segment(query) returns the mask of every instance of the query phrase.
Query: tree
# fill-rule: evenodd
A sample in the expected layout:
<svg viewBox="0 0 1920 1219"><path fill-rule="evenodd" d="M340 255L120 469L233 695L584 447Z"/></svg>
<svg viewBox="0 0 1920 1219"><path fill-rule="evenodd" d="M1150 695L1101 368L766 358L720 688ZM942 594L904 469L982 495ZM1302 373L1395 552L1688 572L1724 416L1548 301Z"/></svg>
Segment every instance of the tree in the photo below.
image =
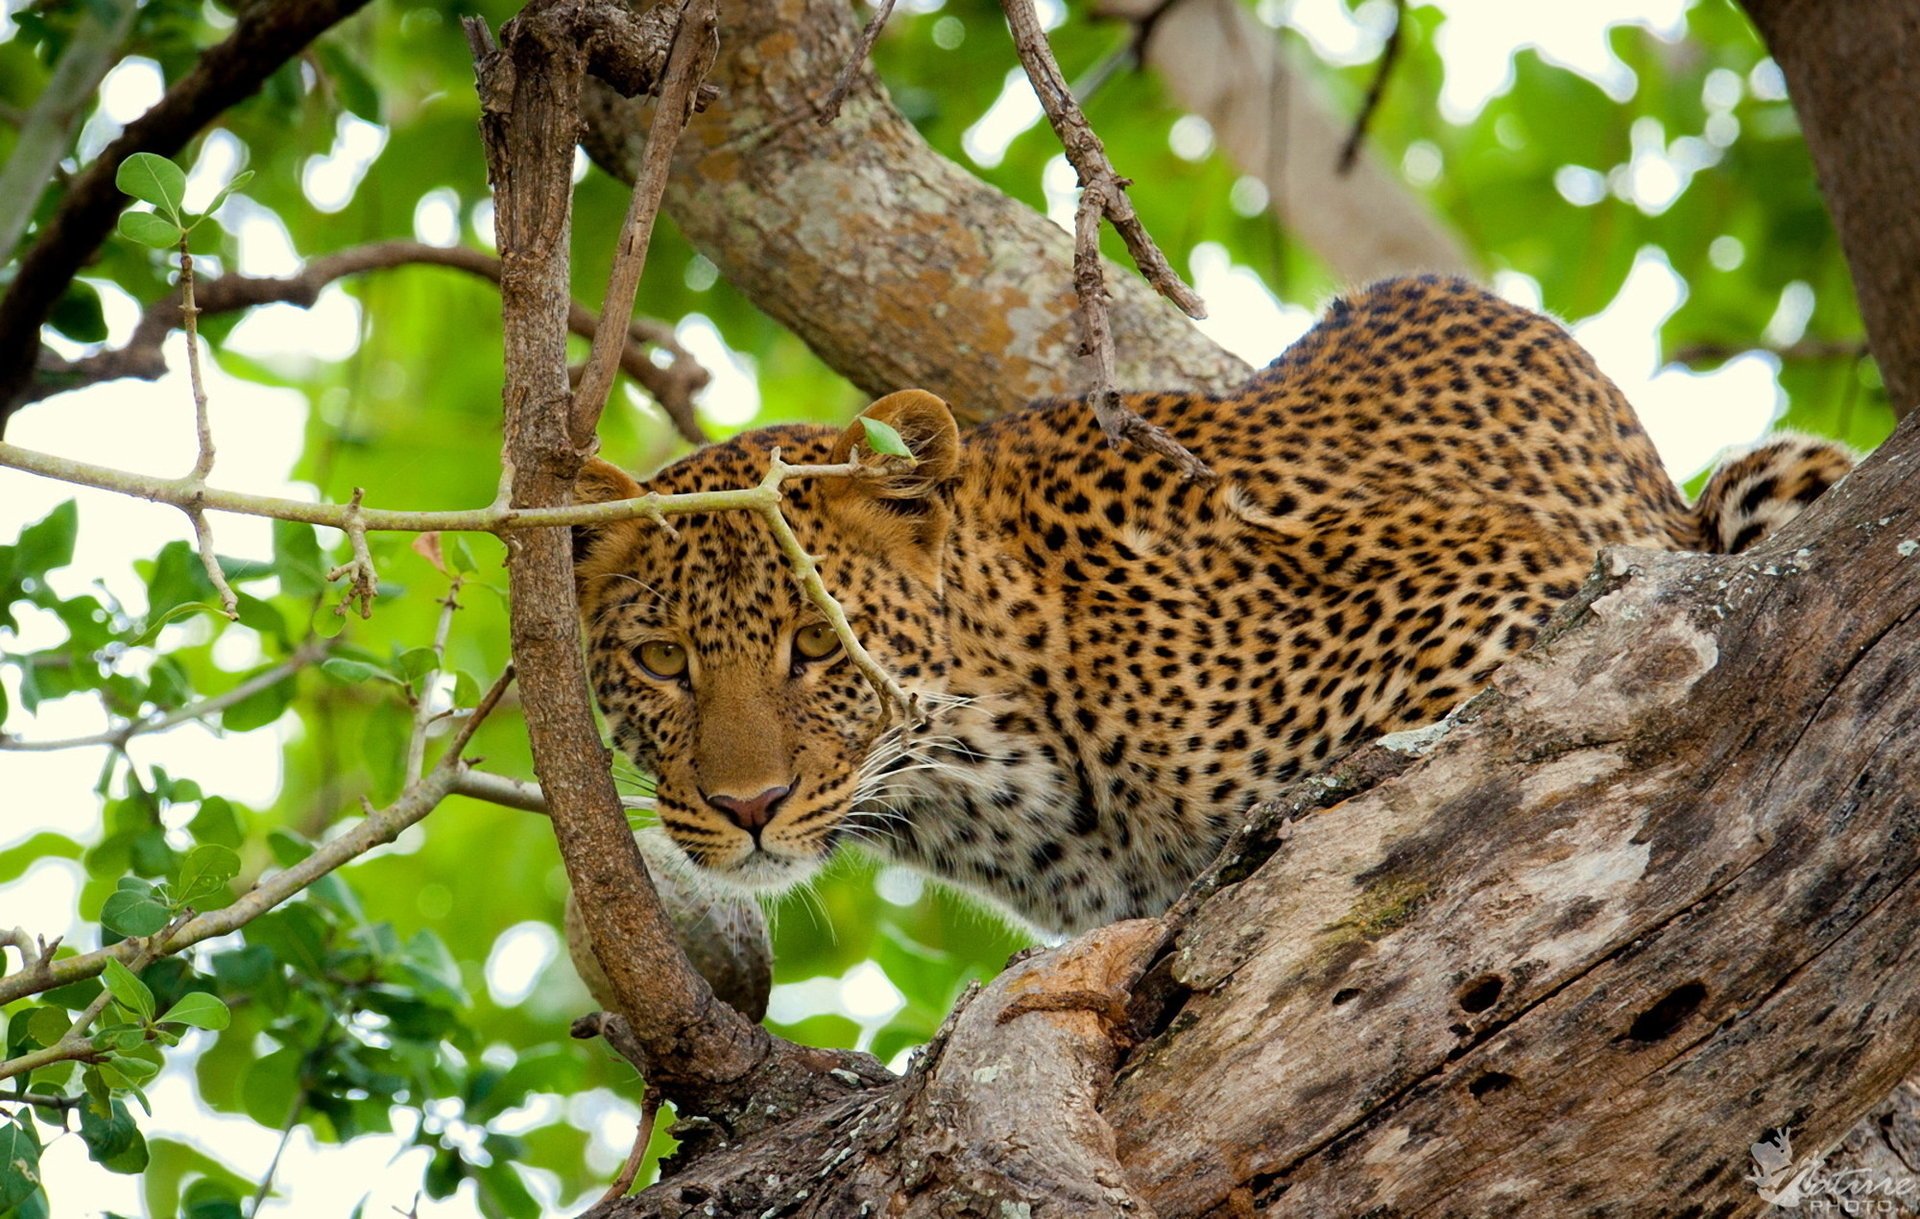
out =
<svg viewBox="0 0 1920 1219"><path fill-rule="evenodd" d="M1373 749L1304 788L1292 814L1345 797L1337 810L1290 825L1269 816L1219 878L1162 923L1125 925L1016 965L935 1034L958 975L992 973L1014 940L925 907L850 946L911 994L872 1049L933 1041L921 1069L891 1082L863 1059L783 1048L703 999L621 858L627 848L604 791L591 822L540 727L572 679L566 658L531 653L565 625L565 597L521 582L516 601L556 617L516 628L522 687L557 822L640 1059L685 1115L720 1117L733 1143L710 1150L633 1210L802 1208L894 1195L937 1205L1051 1204L1072 1214L1132 1202L1167 1214L1317 1199L1322 1209L1466 1207L1498 1163L1527 1203L1582 1184L1708 1207L1754 1196L1741 1180L1748 1143L1787 1124L1804 1147L1840 1132L1914 1067L1914 1000L1898 968L1911 925L1911 781L1889 757L1914 705L1900 658L1914 599L1899 529L1901 438L1781 551L1772 569L1689 558L1624 556L1595 580L1554 644L1514 669L1423 756ZM164 924L227 893L225 849L268 893L354 857L461 785L461 739L426 767L427 740L500 666L494 607L475 604L500 548L447 537L418 553L373 541L334 555L363 593L377 569L449 595L380 598L379 615L342 633L312 529L279 528L271 566L223 565L240 625L220 626L217 589L184 543L162 550L144 582L145 607L46 579L71 553L74 518L58 512L26 532L7 556L12 599L54 644L13 655L16 698L96 691L114 714L105 832L88 847L82 908L111 933ZM918 114L909 124L863 70L842 114L826 126L814 112L844 64L860 62L853 14L726 5L717 16L719 98L694 120L667 181L667 210L702 259L664 227L648 256L647 308L671 315L707 298L729 334L754 332L747 300L801 335L828 365L868 391L920 382L985 415L1033 394L1086 385L1073 365L1071 240L941 157L1000 72L953 72L947 49L1011 67L997 11L898 14L878 47L881 71ZM559 997L525 1008L467 997L461 976L520 915L478 895L544 892L551 835L533 818L441 812L418 855L368 858L263 914L243 896L207 929L245 921L242 942L160 960L109 991L138 1032L148 1016L235 1004L195 1071L214 1105L345 1139L391 1122L387 1092L420 1112L458 1099L481 1148L458 1130L420 1120L436 1195L471 1179L484 1208L514 1214L534 1204L516 1165L562 1169L571 1198L584 1187L579 1138L547 1125L521 1141L497 1120L528 1095L621 1079L609 1066L551 1046L555 1025L585 1001ZM1725 209L1696 181L1662 214L1611 197L1587 210L1547 209L1554 167L1626 160L1618 105L1578 79L1523 57L1515 95L1453 131L1410 85L1439 18L1418 9L1371 140L1434 143L1437 205L1492 258L1526 266L1570 313L1591 312L1613 292L1644 239L1730 237L1751 254L1734 271L1708 272L1711 241L1672 257L1694 292L1665 333L1669 343L1712 353L1751 339L1810 283L1816 339L1858 352L1858 321L1784 105L1734 13L1714 4L1690 13L1689 62L1643 33L1616 33L1642 97L1676 128L1731 117L1742 126L1720 155ZM287 285L202 280L206 330L216 341L233 317L215 308L307 297L336 275L434 261L500 279L495 263L391 242L410 235L421 184L478 201L471 104L418 103L373 82L434 73L463 97L468 52L445 37L421 61L382 50L406 21L445 21L428 8L373 13L310 52L313 93L239 14L231 59L271 90L225 118L261 175L243 189L283 217L306 212L292 184L310 145L281 135L302 114L325 140L336 104L392 120L389 158L414 182L354 206L376 252L316 261ZM443 341L494 309L489 290L426 269L363 281L371 316L360 359L393 374L308 373L319 409L310 467L356 537L345 491L419 485L420 450L477 453L448 465L448 503L484 503L493 494L479 406L491 398L491 372ZM588 61L586 146L602 166L638 178L655 116L617 90L658 79L669 56L659 13L629 30L592 5L536 5L508 49L518 90L549 90L544 112L522 93L489 104L489 150L515 156L515 123L566 123L568 81ZM561 187L567 141L519 128L546 169L498 179L522 506L569 483L568 388L554 382L568 316L552 224L515 227ZM1156 144L1173 116L1148 77L1117 75L1092 96L1090 113L1135 187L1148 232L1181 230L1179 207L1211 209L1193 228L1272 265L1283 285L1325 283L1310 251L1273 246L1254 217L1227 218L1237 170L1209 162L1214 190L1154 191L1184 161ZM177 1143L144 1148L125 1104L152 1059L144 1032L106 1064L51 1063L33 1076L51 1088L36 1107L74 1120L103 1164L147 1163L149 1207L223 1206L256 1186ZM277 808L241 809L142 754L143 739L191 714L303 723ZM1120 382L1220 383L1241 367L1109 266ZM45 310L104 231L96 169L48 192L0 327ZM1874 368L1856 356L1789 363L1781 374L1801 422L1863 440L1885 427ZM97 375L150 370L171 305L150 312L125 349L44 359L22 425L64 400L53 390ZM696 376L657 327L640 327L613 350L684 429ZM1483 908L1502 874L1556 875L1555 859L1635 861L1643 888L1581 888L1570 880L1501 915ZM58 1048L71 1013L95 1001L85 983L7 1007L9 1060ZM159 52L175 92L209 89L184 52L205 35L197 10L149 6L133 46ZM787 339L769 340L763 385L836 412L854 400ZM86 43L89 16L55 12L1 50L34 75ZM1590 1088L1684 1038L1681 1079L1626 1102ZM1850 194L1848 215L1900 225L1908 159ZM1051 33L1076 71L1130 36L1077 19ZM498 715L477 728L495 778L527 773L519 729ZM580 186L575 233L605 237L625 193L591 176ZM1032 199L1053 137L1021 137L1000 180ZM777 946L790 978L837 958L787 919ZM1193 1146L1198 1114L1217 1127L1256 1108L1289 1119L1234 1129L1239 1152ZM101 251L110 277L160 296L155 262L110 244ZM123 136L170 153L233 95L211 91L174 134ZM571 294L606 282L607 242L578 240ZM695 1011L697 1053L661 1054L662 1013ZM54 321L84 339L101 329L75 285ZM1239 1036L1249 1020L1299 1013L1313 1036ZM825 895L838 928L858 927L859 875ZM1845 987L1852 1024L1832 1035L1809 997ZM386 808L332 833L344 796L369 789ZM1528 1153L1507 1148L1514 1129L1575 1109ZM259 663L230 675L222 638L260 639ZM601 421L607 448L640 446L633 414ZM1904 263L1854 273L1897 301ZM78 851L46 836L7 852L9 870L49 851ZM828 1017L788 1031L807 1044L846 1043ZM338 739L369 738L364 776L341 767ZM795 1200L790 1166L817 1156L822 1182ZM1908 349L1869 319L1877 356L1890 370ZM1670 951L1677 928L1705 928L1712 953ZM1779 916L1780 893L1817 915L1809 935ZM1525 124L1589 133L1586 148L1535 138ZM446 890L437 916L414 901L423 874ZM1480 833L1422 833L1439 808ZM275 6L322 29L343 14ZM56 1096L112 1093L104 1114ZM1849 790L1838 811L1793 793ZM900 276L940 250L940 276ZM1742 956L1734 932L1769 930Z"/></svg>

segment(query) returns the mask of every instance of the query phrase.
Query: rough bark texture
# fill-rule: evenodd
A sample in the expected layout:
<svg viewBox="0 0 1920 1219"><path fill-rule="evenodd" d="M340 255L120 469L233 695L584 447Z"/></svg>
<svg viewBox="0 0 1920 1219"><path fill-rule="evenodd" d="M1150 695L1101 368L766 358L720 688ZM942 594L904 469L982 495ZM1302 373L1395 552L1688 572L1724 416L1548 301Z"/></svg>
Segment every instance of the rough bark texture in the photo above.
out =
<svg viewBox="0 0 1920 1219"><path fill-rule="evenodd" d="M877 395L912 385L938 393L969 418L984 418L1037 397L1082 391L1089 379L1076 360L1071 237L1044 217L987 186L933 151L891 104L870 71L864 71L838 119L823 129L813 116L860 37L852 6L840 0L731 1L722 5L722 47L711 78L722 94L683 138L665 205L677 223L727 279L862 389ZM1202 337L1132 271L1109 263L1119 383L1128 387L1229 386L1248 376L1247 366ZM586 148L601 166L629 182L637 171L646 131L645 109L602 89L588 93Z"/></svg>
<svg viewBox="0 0 1920 1219"><path fill-rule="evenodd" d="M1803 1158L1827 1148L1920 1066L1920 781L1910 761L1920 706L1920 490L1905 471L1920 455L1920 427L1912 424L1775 544L1741 557L1614 551L1541 647L1518 660L1444 728L1390 738L1316 779L1234 842L1221 874L1163 920L1120 924L1019 962L962 1011L910 1077L706 1156L615 1211L620 1214L1542 1214L1757 1213L1764 1201L1748 1179L1751 1145L1786 1127ZM1897 1097L1860 1164L1887 1171L1912 1144Z"/></svg>
<svg viewBox="0 0 1920 1219"><path fill-rule="evenodd" d="M1146 26L1143 57L1181 106L1206 119L1232 163L1267 186L1272 209L1289 231L1322 259L1337 276L1355 285L1410 271L1479 275L1478 263L1408 184L1364 147L1348 174L1337 171L1352 119L1336 113L1322 94L1314 68L1284 47L1278 37L1237 0L1183 0L1168 7L1159 0L1099 0L1097 12Z"/></svg>
<svg viewBox="0 0 1920 1219"><path fill-rule="evenodd" d="M1914 204L1920 197L1920 135L1920 10L1906 0L1742 0L1782 70L1830 212L1850 266L1870 344L1896 413L1903 417L1920 403L1920 215Z"/></svg>

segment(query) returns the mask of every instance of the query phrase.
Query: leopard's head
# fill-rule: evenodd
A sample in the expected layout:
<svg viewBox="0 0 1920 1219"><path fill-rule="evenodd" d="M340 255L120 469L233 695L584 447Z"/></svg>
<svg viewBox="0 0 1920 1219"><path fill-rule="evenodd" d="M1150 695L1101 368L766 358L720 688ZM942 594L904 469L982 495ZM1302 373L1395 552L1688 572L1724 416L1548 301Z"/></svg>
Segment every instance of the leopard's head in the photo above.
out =
<svg viewBox="0 0 1920 1219"><path fill-rule="evenodd" d="M775 891L805 880L860 823L851 817L857 798L873 791L897 738L898 717L886 707L799 586L765 519L750 510L670 516L671 529L645 519L574 530L575 571L590 671L616 747L653 777L660 822L687 856L720 882ZM941 575L963 454L954 420L944 401L920 390L881 398L862 414L889 424L907 441L916 462L877 478L791 478L781 487L783 512L868 653L907 688L938 697L947 670ZM589 461L576 485L577 502L753 487L764 477L774 448L791 464L834 464L865 455L866 431L857 419L845 432L801 425L759 429L698 451L640 484L605 461Z"/></svg>

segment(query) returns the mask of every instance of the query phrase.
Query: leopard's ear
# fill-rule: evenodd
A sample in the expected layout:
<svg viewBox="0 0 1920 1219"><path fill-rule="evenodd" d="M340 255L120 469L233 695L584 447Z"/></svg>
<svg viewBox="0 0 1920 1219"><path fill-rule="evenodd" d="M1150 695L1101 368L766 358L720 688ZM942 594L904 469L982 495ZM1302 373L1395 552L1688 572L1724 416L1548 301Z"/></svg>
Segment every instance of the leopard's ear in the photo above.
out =
<svg viewBox="0 0 1920 1219"><path fill-rule="evenodd" d="M574 503L579 504L601 503L636 497L642 493L640 486L631 476L610 463L596 457L587 459L577 475L574 488ZM573 557L576 569L585 561L605 527L599 526L575 525L572 530Z"/></svg>
<svg viewBox="0 0 1920 1219"><path fill-rule="evenodd" d="M861 412L861 417L889 425L903 440L916 461L912 468L882 477L849 480L850 485L874 498L893 501L922 501L958 478L961 461L961 446L957 424L947 403L935 395L917 388L892 393L873 402ZM857 451L871 451L866 429L857 417L836 442L830 460L835 464L850 460Z"/></svg>

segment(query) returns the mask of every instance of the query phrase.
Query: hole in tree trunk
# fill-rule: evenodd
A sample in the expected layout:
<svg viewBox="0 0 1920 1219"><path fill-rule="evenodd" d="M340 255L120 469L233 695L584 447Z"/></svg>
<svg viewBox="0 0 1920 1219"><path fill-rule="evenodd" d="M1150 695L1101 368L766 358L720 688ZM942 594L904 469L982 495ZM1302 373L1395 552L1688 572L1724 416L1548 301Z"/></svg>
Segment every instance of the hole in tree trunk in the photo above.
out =
<svg viewBox="0 0 1920 1219"><path fill-rule="evenodd" d="M1491 1071L1483 1074L1469 1084L1470 1095L1479 1100L1490 1094L1503 1090L1515 1082L1514 1076L1501 1072Z"/></svg>
<svg viewBox="0 0 1920 1219"><path fill-rule="evenodd" d="M1460 1007L1467 1012L1480 1012L1492 1007L1504 989L1504 979L1496 974L1487 974L1472 981L1462 988L1457 998Z"/></svg>
<svg viewBox="0 0 1920 1219"><path fill-rule="evenodd" d="M1628 1038L1643 1043L1652 1043L1668 1037L1699 1008L1706 995L1705 985L1697 981L1687 983L1675 989L1635 1018L1627 1033Z"/></svg>

